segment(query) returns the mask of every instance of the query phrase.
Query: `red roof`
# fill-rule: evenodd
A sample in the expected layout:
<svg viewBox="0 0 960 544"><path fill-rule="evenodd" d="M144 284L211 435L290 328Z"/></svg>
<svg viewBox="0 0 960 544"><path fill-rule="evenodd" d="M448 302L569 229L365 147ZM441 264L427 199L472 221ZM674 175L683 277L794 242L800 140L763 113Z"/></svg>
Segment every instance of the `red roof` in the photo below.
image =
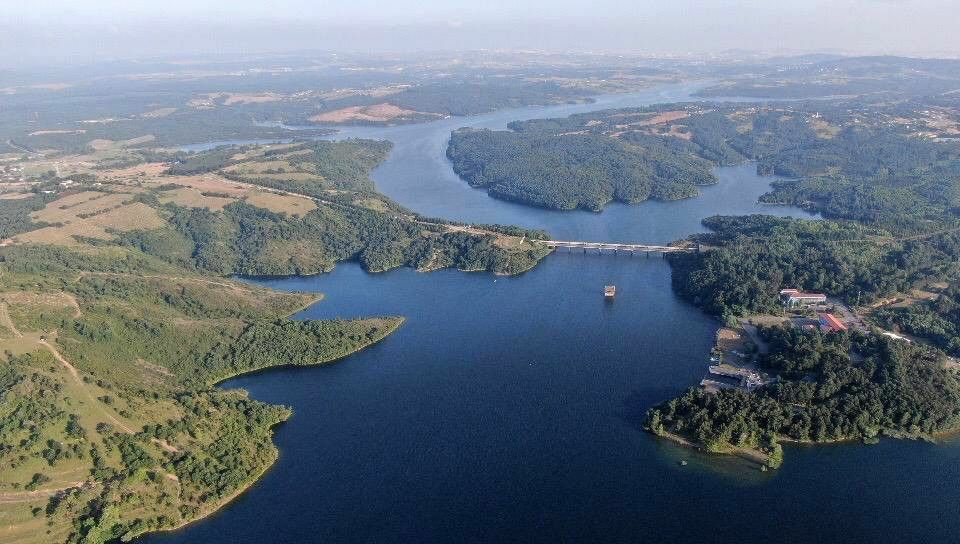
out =
<svg viewBox="0 0 960 544"><path fill-rule="evenodd" d="M848 328L837 318L833 315L829 313L820 314L820 320L822 324L828 327L833 331L842 331Z"/></svg>

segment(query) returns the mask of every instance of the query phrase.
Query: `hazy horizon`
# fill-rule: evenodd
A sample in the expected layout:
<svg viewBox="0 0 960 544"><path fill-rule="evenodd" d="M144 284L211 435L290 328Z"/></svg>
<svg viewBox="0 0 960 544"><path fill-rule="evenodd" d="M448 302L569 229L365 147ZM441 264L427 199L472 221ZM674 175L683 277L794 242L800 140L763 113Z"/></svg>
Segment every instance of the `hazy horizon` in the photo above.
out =
<svg viewBox="0 0 960 544"><path fill-rule="evenodd" d="M960 40L953 31L952 3L945 0L817 0L774 3L752 0L655 2L580 1L466 2L461 0L412 2L404 0L385 5L368 0L317 2L302 0L278 0L271 3L169 0L165 2L106 0L95 2L48 1L7 6L0 27L0 65L10 67L104 59L195 54L247 54L301 50L329 50L367 52L400 52L493 49L523 49L634 54L708 54L731 50L757 51L772 54L793 54L825 51L849 54L895 54L917 56L955 56L960 49Z"/></svg>

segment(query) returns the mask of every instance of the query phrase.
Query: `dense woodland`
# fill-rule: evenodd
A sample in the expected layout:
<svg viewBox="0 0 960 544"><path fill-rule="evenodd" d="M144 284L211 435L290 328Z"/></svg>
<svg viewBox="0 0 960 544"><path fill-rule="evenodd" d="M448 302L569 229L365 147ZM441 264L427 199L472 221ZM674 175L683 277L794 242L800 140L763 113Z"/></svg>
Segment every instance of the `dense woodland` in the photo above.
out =
<svg viewBox="0 0 960 544"><path fill-rule="evenodd" d="M882 231L847 223L777 218L766 216L712 217L703 222L716 233L695 237L709 249L695 254L678 254L669 256L673 271L673 285L677 293L714 315L728 318L756 313L777 312L782 307L777 294L781 288L796 287L828 293L854 303L866 303L883 296L906 290L919 283L956 277L960 255L960 232L947 232L915 240L898 241Z"/></svg>
<svg viewBox="0 0 960 544"><path fill-rule="evenodd" d="M374 192L368 173L385 158L390 149L389 142L366 140L347 140L334 142L308 142L283 150L284 156L295 156L289 168L309 171L310 177L267 176L227 170L226 177L254 184L324 199L318 208L301 217L273 212L240 202L229 205L219 212L167 205L173 230L131 233L124 239L144 251L218 274L275 275L282 274L312 274L331 270L337 261L357 260L368 270L377 272L403 266L429 270L450 267L466 270L489 270L501 273L516 273L530 268L548 252L540 247L506 248L497 242L497 235L479 235L449 230L443 220L414 219L408 212ZM184 168L189 172L221 171L224 167L236 165L235 155L216 148L173 166L171 173ZM536 234L522 229L506 229L494 226L491 231L517 236ZM372 197L382 204L378 210L355 203ZM278 155L268 150L258 161L274 161Z"/></svg>
<svg viewBox="0 0 960 544"><path fill-rule="evenodd" d="M906 307L879 310L874 316L874 319L889 328L931 341L936 346L955 356L960 356L960 286L953 284L930 301L917 302Z"/></svg>
<svg viewBox="0 0 960 544"><path fill-rule="evenodd" d="M0 200L0 240L9 238L17 234L38 228L38 225L31 220L30 213L43 208L51 199L40 193L25 198Z"/></svg>
<svg viewBox="0 0 960 544"><path fill-rule="evenodd" d="M506 249L498 245L494 235L481 236L462 232L438 232L439 228L399 219L377 212L349 206L324 206L301 218L291 217L238 202L219 212L170 206L172 229L136 232L125 235L122 241L147 253L209 273L255 275L315 274L331 270L338 261L357 260L369 271L379 272L402 266L431 270L436 268L453 267L463 270L489 270L501 273L514 273L528 269L546 254L546 250L533 248L521 250Z"/></svg>
<svg viewBox="0 0 960 544"><path fill-rule="evenodd" d="M960 62L954 59L929 59L888 56L866 56L862 57L840 57L793 63L787 67L760 67L747 77L738 78L708 87L696 94L705 97L737 97L795 99L857 95L892 97L915 96L935 96L955 90L960 80Z"/></svg>
<svg viewBox="0 0 960 544"><path fill-rule="evenodd" d="M491 196L547 208L562 209L580 208L597 211L612 200L635 204L648 199L673 200L697 195L696 186L715 182L708 163L695 157L675 154L664 145L640 147L601 135L579 134L560 135L541 132L514 132L479 130L461 130L453 133L447 153L457 173L472 185L487 189Z"/></svg>
<svg viewBox="0 0 960 544"><path fill-rule="evenodd" d="M877 223L902 231L920 228L924 222L945 220L945 213L960 206L960 191L953 182L960 174L956 143L917 136L905 120L929 114L929 102L913 100L892 104L858 99L827 102L801 102L787 105L735 104L672 104L594 112L555 119L543 119L510 123L510 131L462 130L454 132L447 151L457 173L473 185L487 189L491 195L543 207L600 209L608 201L638 202L650 198L669 200L697 195L695 186L715 181L710 168L755 160L759 173L786 176L763 201L798 205L830 217Z"/></svg>
<svg viewBox="0 0 960 544"><path fill-rule="evenodd" d="M875 335L823 334L817 331L800 331L780 328L764 330L771 349L763 363L776 370L807 373L813 379L787 380L750 392L724 388L714 395L697 388L651 409L645 424L654 433L686 436L711 451L729 451L732 447L759 450L769 455L768 464L774 468L782 462L783 454L779 441L786 440L819 442L852 439L874 440L880 435L918 437L955 429L960 423L960 384L954 374L943 368L940 354L928 348Z"/></svg>

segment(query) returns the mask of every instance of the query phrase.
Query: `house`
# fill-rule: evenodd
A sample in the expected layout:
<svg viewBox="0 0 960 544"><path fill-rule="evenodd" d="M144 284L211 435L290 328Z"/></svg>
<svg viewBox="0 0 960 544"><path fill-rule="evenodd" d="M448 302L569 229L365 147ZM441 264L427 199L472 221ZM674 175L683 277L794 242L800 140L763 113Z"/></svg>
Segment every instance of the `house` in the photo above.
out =
<svg viewBox="0 0 960 544"><path fill-rule="evenodd" d="M788 307L806 306L825 303L827 298L825 294L802 292L796 289L781 289L780 293L781 301Z"/></svg>
<svg viewBox="0 0 960 544"><path fill-rule="evenodd" d="M818 315L821 330L825 332L840 332L846 330L847 328L841 321L832 314L828 313L822 313Z"/></svg>

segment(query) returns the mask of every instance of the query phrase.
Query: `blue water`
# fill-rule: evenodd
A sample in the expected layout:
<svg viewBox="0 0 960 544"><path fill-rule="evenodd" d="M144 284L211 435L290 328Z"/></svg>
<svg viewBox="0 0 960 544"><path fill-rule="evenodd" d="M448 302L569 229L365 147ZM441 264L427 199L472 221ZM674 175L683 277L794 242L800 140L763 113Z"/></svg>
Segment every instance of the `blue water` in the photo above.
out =
<svg viewBox="0 0 960 544"><path fill-rule="evenodd" d="M679 393L701 378L718 323L672 295L669 266L661 258L555 253L527 274L508 278L446 270L425 274L406 269L370 275L354 264L342 264L325 276L260 281L274 288L323 292L327 297L298 316L308 318L404 315L407 323L382 343L331 366L268 371L231 380L223 386L247 389L254 398L293 406L294 417L275 432L281 458L262 480L220 513L177 532L143 539L155 543L460 542L886 542L956 542L960 537L960 446L886 440L874 446L787 447L784 468L764 474L735 459L707 456L666 443L640 431L639 423L647 407ZM457 125L500 126L510 119L558 115L585 105L519 110L423 125L350 131L355 135L391 138L397 145L389 160L374 174L379 189L417 212L468 221L513 223L548 229L556 238L664 242L701 230L700 218L716 213L769 213L803 215L798 209L758 206L756 198L769 184L748 166L718 170L721 182L688 201L610 207L601 214L536 210L495 200L454 177L442 155L445 140ZM603 300L602 285L618 285L616 302ZM677 99L653 92L647 100Z"/></svg>

